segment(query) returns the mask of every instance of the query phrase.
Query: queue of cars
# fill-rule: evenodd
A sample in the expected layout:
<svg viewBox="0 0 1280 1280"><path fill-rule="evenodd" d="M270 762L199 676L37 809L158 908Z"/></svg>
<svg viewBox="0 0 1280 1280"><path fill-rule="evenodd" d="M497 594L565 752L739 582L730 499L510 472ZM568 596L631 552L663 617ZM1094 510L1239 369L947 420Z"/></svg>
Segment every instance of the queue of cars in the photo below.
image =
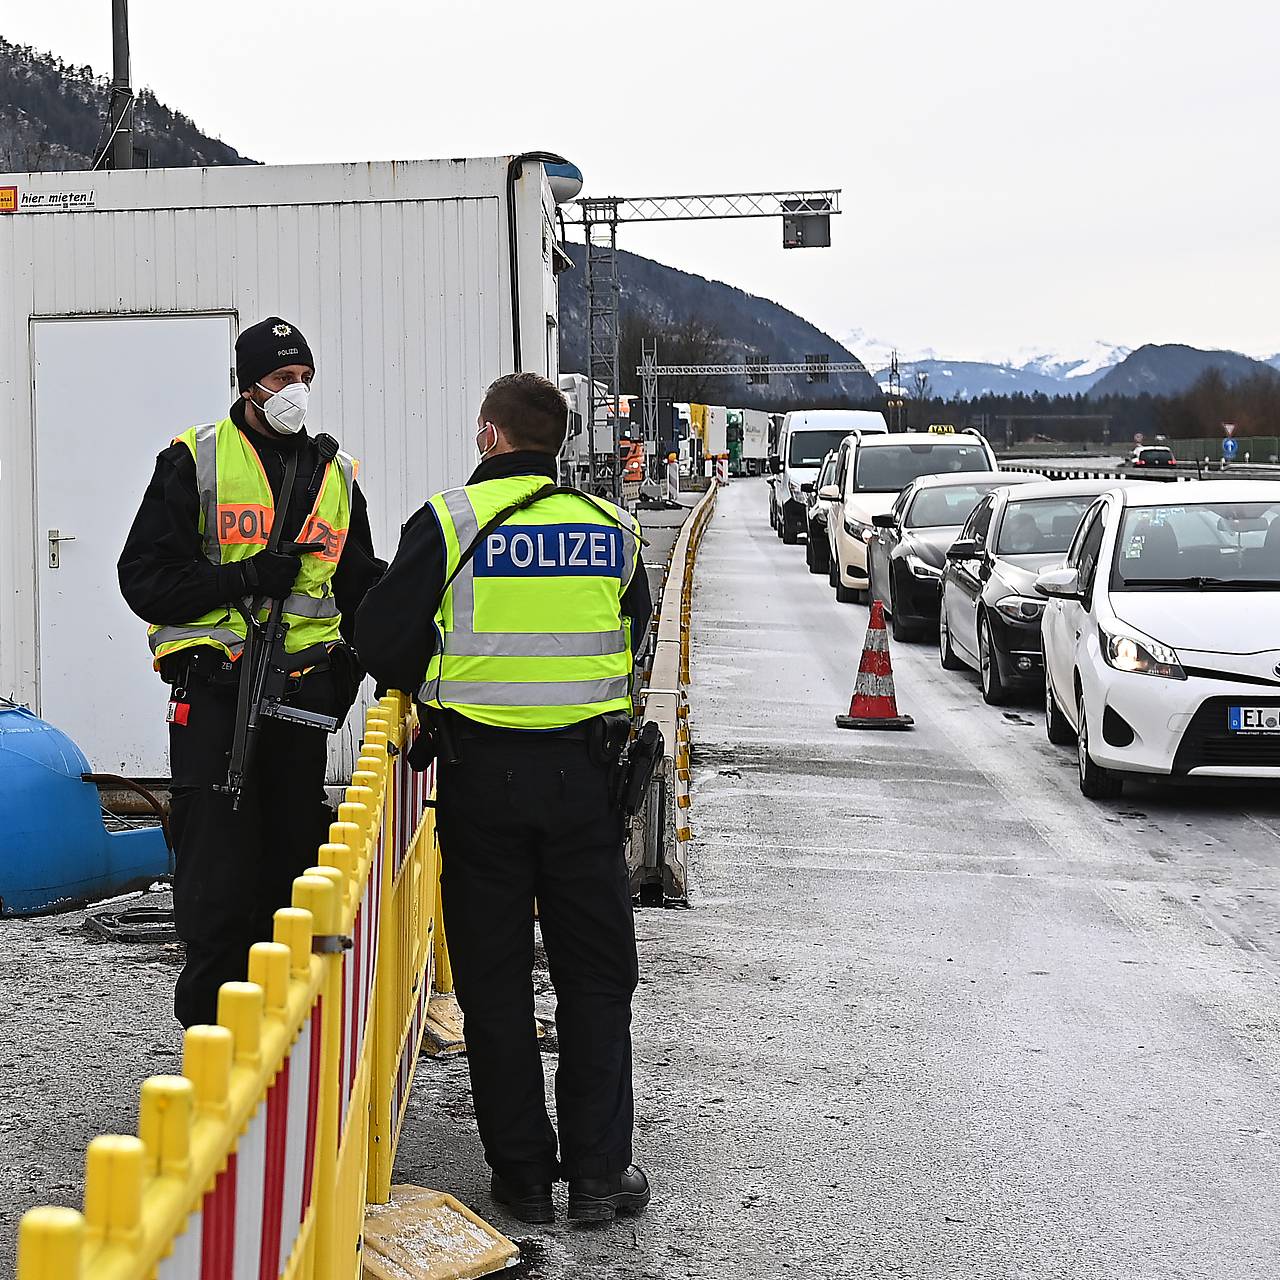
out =
<svg viewBox="0 0 1280 1280"><path fill-rule="evenodd" d="M896 640L915 640L936 626L939 661L946 670L975 669L985 702L1001 705L1019 693L1043 698L1049 741L1075 744L1081 792L1096 799L1118 797L1127 775L1280 779L1280 481L1195 480L1172 485L1107 478L1049 481L1033 474L1001 472L985 439L972 433L889 433L853 429L812 462L794 494L810 572L827 573L838 601L880 600ZM810 457L812 441L796 454Z"/></svg>

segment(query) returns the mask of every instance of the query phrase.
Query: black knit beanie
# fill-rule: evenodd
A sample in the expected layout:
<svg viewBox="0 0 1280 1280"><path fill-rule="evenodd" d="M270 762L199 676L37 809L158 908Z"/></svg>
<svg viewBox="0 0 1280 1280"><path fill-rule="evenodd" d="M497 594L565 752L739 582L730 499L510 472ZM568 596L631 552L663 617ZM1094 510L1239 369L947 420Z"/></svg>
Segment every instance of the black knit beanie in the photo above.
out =
<svg viewBox="0 0 1280 1280"><path fill-rule="evenodd" d="M315 362L309 346L301 332L293 325L276 316L271 316L241 332L235 344L236 372L240 391L248 390L264 376L286 365L306 365L315 370Z"/></svg>

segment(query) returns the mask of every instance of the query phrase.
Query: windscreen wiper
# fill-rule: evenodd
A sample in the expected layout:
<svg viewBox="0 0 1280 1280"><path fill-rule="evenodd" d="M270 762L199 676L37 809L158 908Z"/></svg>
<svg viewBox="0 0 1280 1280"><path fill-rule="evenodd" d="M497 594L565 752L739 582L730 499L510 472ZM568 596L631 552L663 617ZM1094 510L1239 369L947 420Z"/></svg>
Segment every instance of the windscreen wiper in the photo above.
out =
<svg viewBox="0 0 1280 1280"><path fill-rule="evenodd" d="M1123 578L1123 587L1130 588L1176 590L1185 589L1208 590L1280 590L1280 580L1227 579L1205 575L1197 575L1174 578Z"/></svg>

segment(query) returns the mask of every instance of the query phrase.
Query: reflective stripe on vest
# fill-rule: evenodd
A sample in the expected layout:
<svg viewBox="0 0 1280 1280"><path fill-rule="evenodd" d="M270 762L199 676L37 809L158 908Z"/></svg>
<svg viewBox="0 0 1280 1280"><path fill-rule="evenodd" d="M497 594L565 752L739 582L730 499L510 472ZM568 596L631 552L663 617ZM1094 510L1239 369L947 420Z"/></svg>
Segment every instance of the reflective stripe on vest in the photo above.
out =
<svg viewBox="0 0 1280 1280"><path fill-rule="evenodd" d="M439 642L418 697L425 704L451 707L476 720L503 727L540 729L562 727L603 712L630 707L631 654L629 628L621 616L620 600L636 570L639 528L627 514L605 502L568 495L552 495L510 517L494 530L454 578L436 613ZM447 491L431 500L445 539L447 578L484 525L503 509L552 481L523 475ZM521 630L493 624L518 617ZM585 630L564 629L575 622L589 625Z"/></svg>
<svg viewBox="0 0 1280 1280"><path fill-rule="evenodd" d="M215 424L192 428L177 439L191 450L195 462L203 551L212 564L242 562L266 546L275 516L275 500L255 448L229 417ZM288 653L339 640L340 611L332 592L332 579L347 536L357 463L341 451L326 467L314 505L296 540L324 542L323 550L304 556L293 591L283 603L283 618L289 625L285 646ZM243 649L245 624L236 607L224 605L193 621L149 628L149 642L156 660L183 649L203 646L217 648L234 661Z"/></svg>

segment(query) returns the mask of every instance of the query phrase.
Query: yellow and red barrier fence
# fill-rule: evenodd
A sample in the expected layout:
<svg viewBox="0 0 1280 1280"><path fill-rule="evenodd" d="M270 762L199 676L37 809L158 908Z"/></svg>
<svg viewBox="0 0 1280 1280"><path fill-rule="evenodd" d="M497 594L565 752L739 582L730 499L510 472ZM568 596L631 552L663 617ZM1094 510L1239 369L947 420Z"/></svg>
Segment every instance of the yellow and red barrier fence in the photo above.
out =
<svg viewBox="0 0 1280 1280"><path fill-rule="evenodd" d="M193 1027L185 1032L182 1075L153 1077L142 1083L137 1136L100 1136L88 1146L83 1211L37 1207L24 1216L19 1235L17 1280L351 1280L360 1275L365 1202L384 1203L436 969L439 910L439 859L429 798L431 778L408 770L404 754L415 725L409 700L394 693L369 710L358 764L316 864L294 882L292 904L275 912L273 941L255 944L248 957L248 982L224 984L219 996L217 1026Z"/></svg>

